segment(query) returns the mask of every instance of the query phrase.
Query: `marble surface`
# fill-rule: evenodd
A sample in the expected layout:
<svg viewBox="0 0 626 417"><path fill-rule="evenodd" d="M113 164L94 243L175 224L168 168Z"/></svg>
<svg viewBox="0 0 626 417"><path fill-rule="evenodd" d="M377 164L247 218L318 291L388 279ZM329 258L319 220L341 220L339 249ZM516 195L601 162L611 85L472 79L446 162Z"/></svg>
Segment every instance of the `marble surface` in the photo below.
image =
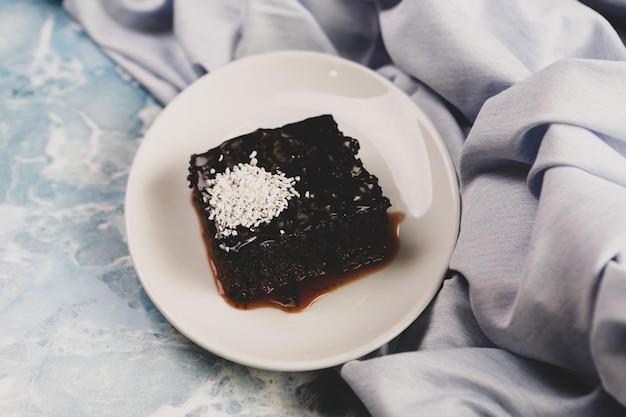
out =
<svg viewBox="0 0 626 417"><path fill-rule="evenodd" d="M231 363L199 348L177 332L151 303L137 278L126 246L123 203L127 176L141 138L162 107L92 44L81 28L66 15L58 1L0 0L0 416L13 416L347 416L367 415L367 411L334 371L282 373L257 370Z"/></svg>

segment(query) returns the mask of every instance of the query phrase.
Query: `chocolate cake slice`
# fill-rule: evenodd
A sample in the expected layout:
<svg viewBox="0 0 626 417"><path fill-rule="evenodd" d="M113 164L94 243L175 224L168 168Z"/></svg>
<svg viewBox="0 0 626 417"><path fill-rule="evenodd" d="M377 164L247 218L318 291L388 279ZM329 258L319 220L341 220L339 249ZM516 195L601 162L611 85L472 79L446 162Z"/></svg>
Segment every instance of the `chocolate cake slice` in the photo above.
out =
<svg viewBox="0 0 626 417"><path fill-rule="evenodd" d="M218 282L226 296L236 302L256 299L280 291L289 296L288 289L295 283L331 273L353 270L382 260L386 255L389 199L383 195L377 178L366 170L357 155L359 144L357 140L343 135L331 115L322 115L273 129L262 129L228 140L204 153L191 155L188 177L194 204L199 214L209 246L209 251Z"/></svg>

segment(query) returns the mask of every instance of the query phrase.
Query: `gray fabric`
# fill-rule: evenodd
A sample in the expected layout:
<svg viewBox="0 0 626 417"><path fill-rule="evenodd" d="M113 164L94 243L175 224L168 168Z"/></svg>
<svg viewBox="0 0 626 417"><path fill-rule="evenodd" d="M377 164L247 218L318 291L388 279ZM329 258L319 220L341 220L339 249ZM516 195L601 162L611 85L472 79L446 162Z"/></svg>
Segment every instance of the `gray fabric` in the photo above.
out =
<svg viewBox="0 0 626 417"><path fill-rule="evenodd" d="M432 119L444 137L458 173L461 186L462 214L460 235L444 285L425 313L403 334L366 358L345 364L339 371L375 416L434 415L626 416L626 52L618 27L626 13L626 1L520 0L406 0L402 1L326 0L121 1L65 1L65 5L98 43L160 100L166 103L197 77L241 56L274 50L305 49L341 55L376 69L406 91Z"/></svg>

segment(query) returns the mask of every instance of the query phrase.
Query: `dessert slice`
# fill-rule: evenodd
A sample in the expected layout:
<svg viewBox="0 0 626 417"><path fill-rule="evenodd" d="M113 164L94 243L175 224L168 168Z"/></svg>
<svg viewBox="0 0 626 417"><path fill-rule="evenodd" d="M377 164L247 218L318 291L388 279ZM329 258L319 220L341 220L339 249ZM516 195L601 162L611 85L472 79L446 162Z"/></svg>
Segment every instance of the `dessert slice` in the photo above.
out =
<svg viewBox="0 0 626 417"><path fill-rule="evenodd" d="M273 129L262 129L228 140L204 153L191 155L188 180L193 194L193 202L199 214L218 284L225 295L235 302L247 302L278 292L288 299L284 301L298 304L292 289L299 282L327 274L350 271L382 260L386 256L389 199L383 195L377 179L364 168L361 160L356 157L359 147L358 140L342 135L331 115L322 115Z"/></svg>

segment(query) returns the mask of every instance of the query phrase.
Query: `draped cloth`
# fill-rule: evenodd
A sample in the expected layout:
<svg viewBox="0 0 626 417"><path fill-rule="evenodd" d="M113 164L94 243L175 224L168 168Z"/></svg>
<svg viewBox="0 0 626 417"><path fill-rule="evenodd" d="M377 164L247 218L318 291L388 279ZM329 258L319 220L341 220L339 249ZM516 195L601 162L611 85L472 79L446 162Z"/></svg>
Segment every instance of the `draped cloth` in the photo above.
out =
<svg viewBox="0 0 626 417"><path fill-rule="evenodd" d="M620 26L626 21L626 0L506 0L218 0L207 2L184 0L65 0L64 5L96 42L164 105L198 77L240 57L276 50L313 50L346 57L376 70L399 86L427 113L442 134L454 163L460 184L462 208L460 233L443 286L426 311L402 334L372 354L340 366L339 372L374 416L438 415L591 416L626 416L626 54Z"/></svg>

